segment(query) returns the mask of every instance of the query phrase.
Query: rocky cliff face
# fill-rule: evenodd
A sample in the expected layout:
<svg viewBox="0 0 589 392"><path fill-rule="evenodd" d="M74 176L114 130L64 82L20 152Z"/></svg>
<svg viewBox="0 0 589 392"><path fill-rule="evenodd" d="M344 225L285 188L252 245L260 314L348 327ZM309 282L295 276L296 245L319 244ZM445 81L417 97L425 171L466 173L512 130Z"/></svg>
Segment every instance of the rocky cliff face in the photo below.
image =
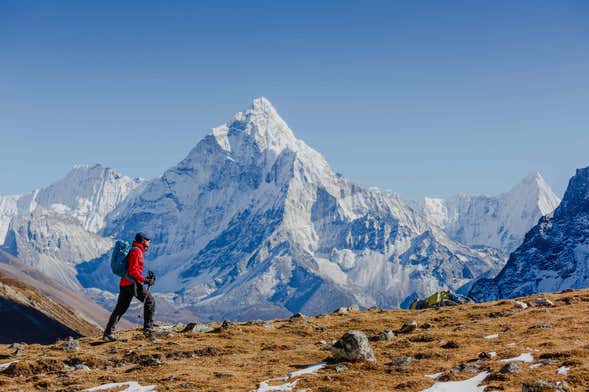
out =
<svg viewBox="0 0 589 392"><path fill-rule="evenodd" d="M571 179L562 201L554 213L543 218L526 235L523 244L512 253L505 267L496 278L482 280L473 286L471 295L479 300L488 300L500 298L511 298L537 292L552 292L570 288L583 288L589 286L589 167L583 169L579 169Z"/></svg>

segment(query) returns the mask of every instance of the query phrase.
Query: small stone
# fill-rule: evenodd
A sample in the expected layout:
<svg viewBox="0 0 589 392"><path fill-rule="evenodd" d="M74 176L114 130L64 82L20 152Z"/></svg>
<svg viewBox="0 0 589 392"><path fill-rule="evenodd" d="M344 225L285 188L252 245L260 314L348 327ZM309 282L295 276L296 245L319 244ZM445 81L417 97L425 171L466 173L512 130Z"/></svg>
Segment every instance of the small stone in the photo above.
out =
<svg viewBox="0 0 589 392"><path fill-rule="evenodd" d="M412 364L414 360L414 358L406 356L401 356L393 358L389 365L394 366L408 366Z"/></svg>
<svg viewBox="0 0 589 392"><path fill-rule="evenodd" d="M451 369L453 373L478 373L481 371L481 367L478 365L469 363L465 363L457 366Z"/></svg>
<svg viewBox="0 0 589 392"><path fill-rule="evenodd" d="M410 333L416 330L417 328L417 323L416 321L413 321L406 323L402 326L398 332L401 333Z"/></svg>
<svg viewBox="0 0 589 392"><path fill-rule="evenodd" d="M461 347L454 341L449 341L442 345L441 344L441 348L448 349L455 349Z"/></svg>
<svg viewBox="0 0 589 392"><path fill-rule="evenodd" d="M506 364L500 369L500 373L507 374L512 373L516 373L520 371L520 367L514 362L510 362Z"/></svg>
<svg viewBox="0 0 589 392"><path fill-rule="evenodd" d="M24 353L22 349L21 348L17 348L14 354L14 355L18 357L18 356L22 356Z"/></svg>
<svg viewBox="0 0 589 392"><path fill-rule="evenodd" d="M186 326L181 332L185 333L189 332L204 333L211 332L215 329L213 328L207 324L197 323L191 322L186 325Z"/></svg>
<svg viewBox="0 0 589 392"><path fill-rule="evenodd" d="M548 323L537 323L539 324L535 324L528 328L531 329L549 329L553 327L552 324Z"/></svg>
<svg viewBox="0 0 589 392"><path fill-rule="evenodd" d="M290 318L290 319L305 318L307 317L303 314L301 313L297 313L293 315Z"/></svg>
<svg viewBox="0 0 589 392"><path fill-rule="evenodd" d="M433 325L428 322L426 322L421 325L422 330L423 329L429 329L433 327Z"/></svg>
<svg viewBox="0 0 589 392"><path fill-rule="evenodd" d="M370 338L371 341L388 341L393 340L396 336L394 332L390 330L385 330L380 332L376 335Z"/></svg>
<svg viewBox="0 0 589 392"><path fill-rule="evenodd" d="M231 329L235 327L234 323L230 321L226 320L224 320L221 326L222 329Z"/></svg>
<svg viewBox="0 0 589 392"><path fill-rule="evenodd" d="M496 352L480 352L478 355L479 360L490 360L496 357Z"/></svg>
<svg viewBox="0 0 589 392"><path fill-rule="evenodd" d="M525 302L519 301L514 301L513 303L515 308L524 309L528 308L528 306Z"/></svg>
<svg viewBox="0 0 589 392"><path fill-rule="evenodd" d="M337 314L344 315L349 313L349 311L347 307L340 307L334 312Z"/></svg>
<svg viewBox="0 0 589 392"><path fill-rule="evenodd" d="M319 344L324 345L328 344L327 343L325 340L321 340L320 339Z"/></svg>
<svg viewBox="0 0 589 392"><path fill-rule="evenodd" d="M80 347L79 342L71 337L68 337L68 338L64 344L63 349L64 351L68 352L75 351L79 350Z"/></svg>
<svg viewBox="0 0 589 392"><path fill-rule="evenodd" d="M533 303L535 304L533 305L539 306L552 307L556 305L551 301L548 299L543 297L539 297L539 298L534 299Z"/></svg>
<svg viewBox="0 0 589 392"><path fill-rule="evenodd" d="M341 373L349 369L348 368L346 365L342 364L337 364L335 367L335 369L337 373Z"/></svg>
<svg viewBox="0 0 589 392"><path fill-rule="evenodd" d="M566 392L568 385L566 382L558 382L554 384L541 380L536 382L533 384L522 384L522 392Z"/></svg>
<svg viewBox="0 0 589 392"><path fill-rule="evenodd" d="M376 358L367 337L362 331L352 330L345 334L331 347L331 351L337 359L342 359L350 361L376 361Z"/></svg>

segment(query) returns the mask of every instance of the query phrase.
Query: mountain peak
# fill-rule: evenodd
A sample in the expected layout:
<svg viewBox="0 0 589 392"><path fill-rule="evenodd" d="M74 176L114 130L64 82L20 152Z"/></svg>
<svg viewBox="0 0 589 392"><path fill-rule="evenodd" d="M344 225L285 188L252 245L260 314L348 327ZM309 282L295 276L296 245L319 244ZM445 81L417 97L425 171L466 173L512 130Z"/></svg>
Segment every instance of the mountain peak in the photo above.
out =
<svg viewBox="0 0 589 392"><path fill-rule="evenodd" d="M264 97L258 97L253 100L249 108L234 115L232 119L226 124L213 128L212 133L220 146L227 151L231 151L235 150L235 144L240 144L243 140L243 136L252 137L261 150L270 150L277 154L286 148L296 149L298 141L292 131L278 113L270 101Z"/></svg>

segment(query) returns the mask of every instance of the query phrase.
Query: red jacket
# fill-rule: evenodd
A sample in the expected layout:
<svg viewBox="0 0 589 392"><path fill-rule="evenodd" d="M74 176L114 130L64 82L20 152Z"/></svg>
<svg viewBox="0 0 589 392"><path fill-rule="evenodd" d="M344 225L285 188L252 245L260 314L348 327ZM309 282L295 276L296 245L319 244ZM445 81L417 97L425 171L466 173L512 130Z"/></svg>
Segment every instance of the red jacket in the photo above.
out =
<svg viewBox="0 0 589 392"><path fill-rule="evenodd" d="M127 257L127 261L128 275L132 278L137 282L142 283L146 280L142 275L144 264L144 255L145 249L142 243L136 242L132 242L132 248ZM120 286L130 286L135 283L121 277Z"/></svg>

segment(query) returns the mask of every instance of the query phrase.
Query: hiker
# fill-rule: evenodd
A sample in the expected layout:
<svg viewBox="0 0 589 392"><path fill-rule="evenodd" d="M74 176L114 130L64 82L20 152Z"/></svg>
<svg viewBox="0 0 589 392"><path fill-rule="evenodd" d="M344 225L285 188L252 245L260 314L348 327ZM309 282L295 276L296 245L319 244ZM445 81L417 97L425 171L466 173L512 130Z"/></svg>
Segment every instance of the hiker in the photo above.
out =
<svg viewBox="0 0 589 392"><path fill-rule="evenodd" d="M144 265L144 254L150 246L150 237L144 232L137 233L127 257L127 264L128 278L121 277L119 286L120 290L117 303L111 315L103 335L104 341L113 341L117 339L113 334L117 323L128 309L134 296L144 303L144 335L149 339L154 340L155 336L153 322L155 307L155 302L153 297L149 292L149 288L155 283L155 275L150 270L145 278L142 274ZM147 290L142 284L148 284Z"/></svg>

